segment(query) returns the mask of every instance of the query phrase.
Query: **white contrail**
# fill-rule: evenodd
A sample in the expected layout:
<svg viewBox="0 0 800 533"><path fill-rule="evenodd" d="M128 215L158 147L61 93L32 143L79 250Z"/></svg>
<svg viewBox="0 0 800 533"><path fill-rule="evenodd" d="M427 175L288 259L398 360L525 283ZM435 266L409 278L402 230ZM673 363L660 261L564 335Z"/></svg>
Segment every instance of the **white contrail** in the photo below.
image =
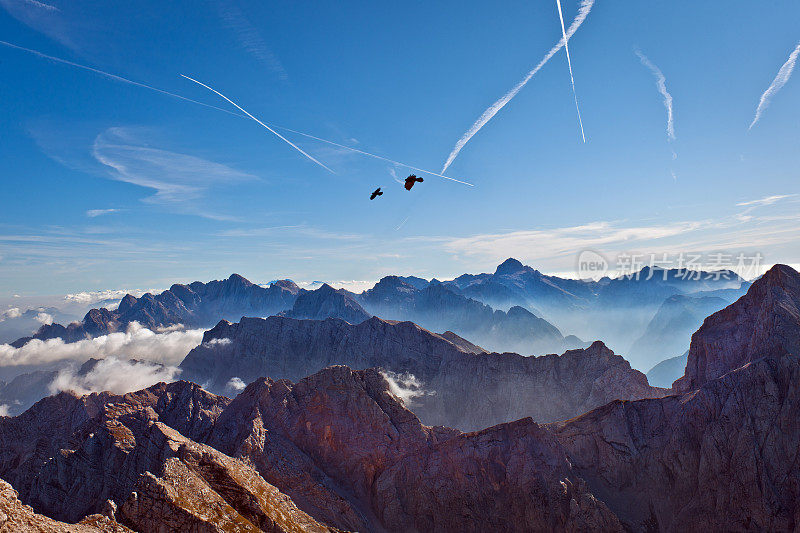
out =
<svg viewBox="0 0 800 533"><path fill-rule="evenodd" d="M26 52L47 60L66 65L91 72L116 81L147 89L176 98L227 113L236 116L242 116L228 110L201 102L167 91L116 75L91 67L72 62L67 60L52 56L27 48L16 45L0 40L0 44L18 50Z"/></svg>
<svg viewBox="0 0 800 533"><path fill-rule="evenodd" d="M135 81L88 66L45 54L41 52L0 40L0 44L10 48L26 52L46 60L91 72L115 81L146 89L162 94L241 118L251 118L244 115L216 106L208 104L167 91L159 88ZM473 184L420 168L360 150L299 131L277 125L271 124L273 128L284 130L329 144L357 153L392 163L413 170L467 185L474 186Z"/></svg>
<svg viewBox="0 0 800 533"><path fill-rule="evenodd" d="M749 127L750 130L759 120L763 112L769 104L771 99L788 81L794 69L797 58L800 53L800 41L795 48L790 54L788 59L782 66L771 84L761 96L756 112L755 116Z"/></svg>
<svg viewBox="0 0 800 533"><path fill-rule="evenodd" d="M244 109L223 94L209 86L188 76L181 74L181 76L197 84L202 86L218 95L227 101L253 120L262 126L282 140L294 148L306 157L331 173L335 174L334 171L307 153L269 126L249 113Z"/></svg>
<svg viewBox="0 0 800 533"><path fill-rule="evenodd" d="M564 46L567 58L573 94L575 102L582 138L584 143L586 142L577 96L576 92L568 45L568 40L566 34L560 0L556 0L558 9L559 15L563 38L565 44Z"/></svg>
<svg viewBox="0 0 800 533"><path fill-rule="evenodd" d="M642 64L648 68L654 76L656 80L656 85L663 98L663 104L667 111L667 134L670 141L675 141L675 136L673 118L673 99L666 87L666 80L661 70L650 61L639 49L634 49L635 53L639 58Z"/></svg>
<svg viewBox="0 0 800 533"><path fill-rule="evenodd" d="M330 171L334 172L303 151L298 147L276 132L273 128L281 129L287 131L336 146L350 151L392 163L421 172L437 176L449 180L470 186L473 186L473 184L446 176L442 174L429 171L386 158L331 141L309 134L288 128L277 126L270 127L270 126L257 119L245 110L225 96L212 88L204 84L185 75L180 75L214 92L235 106L249 117L254 120L285 141L311 159Z"/></svg>
<svg viewBox="0 0 800 533"><path fill-rule="evenodd" d="M474 186L474 184L447 176L441 173L438 173L413 166L384 157L360 150L302 132L281 126L273 125L273 127L300 135L354 152L360 154L395 164L413 170L427 174L443 178L451 181L470 186Z"/></svg>
<svg viewBox="0 0 800 533"><path fill-rule="evenodd" d="M456 157L470 139L504 107L553 56L563 47L567 40L571 38L589 14L595 0L582 0L578 13L566 33L566 38L562 38L524 78L502 97L490 106L458 141L443 166L442 173L446 171Z"/></svg>

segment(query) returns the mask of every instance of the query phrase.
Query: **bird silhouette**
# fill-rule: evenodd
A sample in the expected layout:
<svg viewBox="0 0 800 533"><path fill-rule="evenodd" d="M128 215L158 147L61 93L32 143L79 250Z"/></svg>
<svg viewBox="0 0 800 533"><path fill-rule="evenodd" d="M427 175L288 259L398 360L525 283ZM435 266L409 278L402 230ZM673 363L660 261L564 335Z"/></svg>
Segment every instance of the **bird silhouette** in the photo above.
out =
<svg viewBox="0 0 800 533"><path fill-rule="evenodd" d="M405 183L404 185L405 189L410 191L416 182L424 182L423 178L419 177L415 176L417 175L412 174L405 179Z"/></svg>
<svg viewBox="0 0 800 533"><path fill-rule="evenodd" d="M370 196L370 200L374 200L377 196L379 196L383 194L380 187L373 191Z"/></svg>

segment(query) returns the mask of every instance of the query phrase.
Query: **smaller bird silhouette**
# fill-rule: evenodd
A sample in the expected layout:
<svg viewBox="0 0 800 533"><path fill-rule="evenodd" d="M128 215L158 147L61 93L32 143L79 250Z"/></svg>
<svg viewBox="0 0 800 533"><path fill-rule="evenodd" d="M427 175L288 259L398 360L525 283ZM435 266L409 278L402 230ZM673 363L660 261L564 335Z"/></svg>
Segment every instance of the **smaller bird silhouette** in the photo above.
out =
<svg viewBox="0 0 800 533"><path fill-rule="evenodd" d="M420 182L420 183L424 181L422 177L417 177L416 175L412 174L405 179L405 183L404 185L405 189L410 191L416 182Z"/></svg>
<svg viewBox="0 0 800 533"><path fill-rule="evenodd" d="M383 192L382 192L380 187L373 191L370 196L370 200L374 200L377 196L383 195Z"/></svg>

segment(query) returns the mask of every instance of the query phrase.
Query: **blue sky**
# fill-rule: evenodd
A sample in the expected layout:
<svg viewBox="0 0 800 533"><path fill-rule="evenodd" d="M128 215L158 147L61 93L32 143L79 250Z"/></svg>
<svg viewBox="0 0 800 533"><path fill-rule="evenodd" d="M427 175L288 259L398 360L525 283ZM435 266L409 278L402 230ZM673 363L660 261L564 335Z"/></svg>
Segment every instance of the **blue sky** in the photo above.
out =
<svg viewBox="0 0 800 533"><path fill-rule="evenodd" d="M301 280L375 280L390 272L445 277L490 269L510 255L547 272L571 274L579 251L589 248L603 253L760 252L766 263L800 264L798 161L800 154L800 79L789 77L749 131L760 99L800 41L800 6L796 1L622 2L598 0L568 43L587 142L581 142L564 50L557 52L510 102L467 143L445 174L474 183L472 188L430 175L409 193L393 180L411 171L281 130L286 137L336 172L329 173L250 120L0 45L0 183L0 296L48 294L127 287L163 287L173 282L221 278L235 271L259 282L285 276ZM236 112L219 97L179 76L183 73L215 87L260 119L438 173L457 141L487 108L522 79L562 37L555 2L437 3L200 1L101 3L78 0L0 0L0 40ZM634 53L637 48L663 73L673 104L675 141L667 138L667 114L653 74ZM562 1L567 28L578 13L578 1ZM387 193L370 203L369 193L380 185Z"/></svg>

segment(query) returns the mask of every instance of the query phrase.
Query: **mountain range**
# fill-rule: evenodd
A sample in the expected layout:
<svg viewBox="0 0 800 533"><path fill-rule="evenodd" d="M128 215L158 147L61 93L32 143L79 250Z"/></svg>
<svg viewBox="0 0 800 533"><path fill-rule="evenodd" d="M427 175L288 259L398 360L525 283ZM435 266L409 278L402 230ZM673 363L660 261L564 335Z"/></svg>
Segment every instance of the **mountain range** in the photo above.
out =
<svg viewBox="0 0 800 533"><path fill-rule="evenodd" d="M257 377L231 401L184 380L123 395L61 393L44 399L17 417L0 417L0 474L19 494L0 481L0 523L44 523L58 532L81 520L81 527L144 531L528 531L687 531L794 530L800 516L800 464L796 459L800 428L800 273L778 264L752 285L745 296L707 318L692 338L686 371L669 395L635 400L613 399L574 417L542 425L527 417L471 432L422 424L417 414L427 385L384 369L355 370L333 365L296 380ZM437 359L424 356L432 346L469 370L445 385L456 390L467 373L491 375L491 370L520 364L506 354L491 354L452 335L435 335L413 324L372 318L355 325L340 319L312 320L274 317L219 323L196 350L208 364L262 364L266 355L287 373L303 371L303 365L327 364L325 353L348 354L357 365L408 354L400 363L436 383ZM560 356L564 361L601 359L608 350L596 342L591 348ZM316 339L304 346L312 363L297 360L297 352L280 353L303 339ZM498 400L473 394L474 403L461 407L464 412ZM563 378L573 370L554 365L545 373ZM518 358L539 366L543 358ZM240 351L236 361L225 357L234 350ZM396 352L399 339L410 349Z"/></svg>
<svg viewBox="0 0 800 533"><path fill-rule="evenodd" d="M244 318L238 323L223 321L205 333L202 344L190 352L180 365L182 379L203 383L214 393L230 393L232 383L249 383L262 376L296 380L331 365L346 365L353 368L378 367L386 371L389 379L406 386L409 404L424 423L473 430L527 416L541 423L572 417L616 398L633 399L661 396L668 391L648 386L644 373L631 369L627 362L598 342L585 349L570 350L561 355L526 357L513 353L489 353L452 333L437 335L411 322L388 321L374 317L355 325L340 319L300 320L283 317Z"/></svg>
<svg viewBox="0 0 800 533"><path fill-rule="evenodd" d="M17 339L12 345L19 348L31 339L61 338L67 343L126 329L133 321L151 329L175 327L211 327L221 319L235 321L244 316L263 317L278 314L298 318L338 317L355 324L373 315L392 320L411 320L433 331L451 331L494 352L512 351L526 355L540 355L589 346L580 339L600 339L628 357L635 367L644 370L685 350L681 341L668 346L662 339L686 339L703 311L736 299L750 285L729 271L706 273L645 267L635 275L597 281L568 279L545 275L513 259L505 260L493 274L465 274L445 283L415 277L387 276L359 295L322 284L313 291L302 290L290 280L278 280L263 288L235 274L225 280L174 286L158 295L125 296L116 309L91 309L81 321L64 326L56 323L42 326L35 334ZM686 300L719 298L714 305L684 305L692 317L676 318L670 298L683 295ZM664 306L662 316L654 316Z"/></svg>

